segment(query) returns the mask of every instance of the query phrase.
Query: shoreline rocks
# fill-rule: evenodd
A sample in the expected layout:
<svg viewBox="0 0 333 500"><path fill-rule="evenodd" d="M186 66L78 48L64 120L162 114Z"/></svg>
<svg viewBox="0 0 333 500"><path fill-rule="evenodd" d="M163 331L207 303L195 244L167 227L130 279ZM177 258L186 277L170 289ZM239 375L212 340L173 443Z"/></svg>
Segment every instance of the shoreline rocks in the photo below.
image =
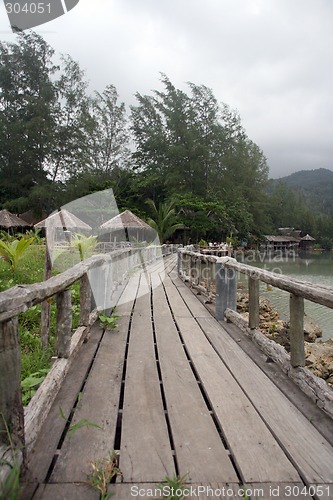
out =
<svg viewBox="0 0 333 500"><path fill-rule="evenodd" d="M317 341L322 335L321 327L309 316L305 314L304 323L306 366L315 375L325 380L333 388L333 339L326 341ZM278 311L276 311L266 297L260 297L259 308L259 315L260 319L259 330L270 339L283 346L290 353L289 326L289 321L280 320ZM247 292L241 289L237 291L237 310L244 318L248 319L248 305L249 301Z"/></svg>

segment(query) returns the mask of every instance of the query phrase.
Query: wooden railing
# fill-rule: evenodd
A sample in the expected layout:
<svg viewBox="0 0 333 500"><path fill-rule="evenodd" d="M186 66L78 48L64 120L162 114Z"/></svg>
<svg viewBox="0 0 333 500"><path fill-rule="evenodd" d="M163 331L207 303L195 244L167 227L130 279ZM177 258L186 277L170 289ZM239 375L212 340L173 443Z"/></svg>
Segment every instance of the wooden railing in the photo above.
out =
<svg viewBox="0 0 333 500"><path fill-rule="evenodd" d="M90 285L89 274L93 269L97 274L102 272L104 287L102 294L110 296L120 283L124 281L131 271L143 265L153 262L159 257L168 255L177 249L172 246L163 244L161 247L151 246L140 248L126 248L109 253L96 255L43 282L29 285L19 285L0 293L0 459L13 460L13 450L15 450L15 460L25 461L26 454L33 444L49 411L72 361L89 332L89 328L96 319L101 309L105 309L102 304L99 308L93 308L94 302ZM44 381L25 409L22 405L20 347L18 315L35 305L47 301L55 296L56 310L55 360ZM72 306L70 286L80 280L80 320L78 329L72 334ZM0 480L2 474L0 466Z"/></svg>
<svg viewBox="0 0 333 500"><path fill-rule="evenodd" d="M272 346L273 342L267 340L266 344L270 343L272 357L280 363L285 372L301 386L303 383L300 376L300 372L291 371L290 368L295 369L305 366L304 321L304 299L333 309L333 287L304 282L285 275L267 271L248 265L243 264L230 257L219 257L204 255L185 248L178 250L178 273L185 281L189 281L192 287L197 289L206 294L211 303L215 294L215 318L220 321L226 319L238 325L243 329L245 322L248 333L262 346L264 345L263 336L257 335L257 330L259 326L259 287L260 281L290 293L289 307L290 311L290 348L289 369L286 365L286 356L280 346ZM305 376L312 387L301 387L314 399L322 398L321 404L333 417L333 393L323 380L312 381L309 371ZM238 272L248 276L249 310L249 316L248 323L237 311L237 278ZM324 396L318 396L317 389L325 392ZM216 294L212 293L213 288Z"/></svg>

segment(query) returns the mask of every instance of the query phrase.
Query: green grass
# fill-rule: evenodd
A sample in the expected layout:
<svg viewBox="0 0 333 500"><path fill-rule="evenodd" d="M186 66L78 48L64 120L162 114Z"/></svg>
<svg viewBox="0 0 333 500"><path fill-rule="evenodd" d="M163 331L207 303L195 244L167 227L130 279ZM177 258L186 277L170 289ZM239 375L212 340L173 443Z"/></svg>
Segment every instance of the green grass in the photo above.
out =
<svg viewBox="0 0 333 500"><path fill-rule="evenodd" d="M54 300L51 299L50 344L47 349L43 349L40 336L40 328L41 306L35 305L19 316L19 329L21 348L21 374L23 403L27 405L31 398L46 375L51 366L51 359L54 354L54 340L56 324L56 311ZM43 281L45 246L41 245L31 245L18 265L17 269L14 273L10 267L4 260L0 259L0 292L20 284L30 284ZM73 315L73 328L77 328L79 321L80 303L80 292L79 283L75 283L72 287Z"/></svg>

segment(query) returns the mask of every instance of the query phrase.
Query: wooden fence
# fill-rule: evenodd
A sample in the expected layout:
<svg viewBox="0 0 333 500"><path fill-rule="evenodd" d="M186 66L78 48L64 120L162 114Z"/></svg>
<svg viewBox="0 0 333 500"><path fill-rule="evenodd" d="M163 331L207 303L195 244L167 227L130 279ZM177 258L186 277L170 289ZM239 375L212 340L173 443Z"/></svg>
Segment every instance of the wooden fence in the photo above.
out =
<svg viewBox="0 0 333 500"><path fill-rule="evenodd" d="M29 285L19 285L0 293L0 460L25 462L27 452L31 448L36 438L66 375L73 359L89 333L89 328L96 319L103 306L93 309L94 302L88 274L93 270L103 276L104 287L101 296L111 295L118 285L124 281L131 271L145 264L154 262L157 258L173 253L174 247L170 245L162 245L161 247L151 246L140 248L126 248L106 254L96 255L43 282ZM56 309L56 333L55 344L56 358L44 381L25 409L22 404L20 346L18 319L19 314L26 311L34 305L49 301L51 297L55 297ZM72 334L72 303L70 286L80 280L80 316L79 327ZM0 481L7 474L0 468Z"/></svg>
<svg viewBox="0 0 333 500"><path fill-rule="evenodd" d="M304 323L304 299L329 307L333 309L333 288L327 286L300 281L288 276L263 270L255 267L237 262L234 258L209 256L194 252L190 248L178 249L178 273L185 280L190 282L192 287L207 295L209 301L213 301L213 295L215 295L215 311L216 319L220 321L226 319L234 323L241 328L247 330L262 347L265 341L263 336L258 335L259 319L259 289L260 281L290 293L289 307L290 313L290 359L281 346L273 346L274 342L266 341L266 345L271 345L268 349L274 360L280 363L282 368L314 400L320 400L320 405L329 413L333 415L333 396L332 392L324 381L319 379L314 381L311 373L307 370L300 373L305 364ZM248 276L249 308L249 318L245 328L246 320L236 312L237 306L237 277L238 273ZM287 358L289 366L285 366ZM211 293L214 288L215 294Z"/></svg>

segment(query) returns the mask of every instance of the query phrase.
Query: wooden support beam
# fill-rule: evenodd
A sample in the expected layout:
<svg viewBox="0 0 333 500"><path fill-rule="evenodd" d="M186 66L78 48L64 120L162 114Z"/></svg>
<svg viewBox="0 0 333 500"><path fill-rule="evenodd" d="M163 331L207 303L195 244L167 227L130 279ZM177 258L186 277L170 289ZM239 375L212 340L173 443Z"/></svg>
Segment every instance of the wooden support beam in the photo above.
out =
<svg viewBox="0 0 333 500"><path fill-rule="evenodd" d="M10 445L10 439L16 448L22 450L24 457L25 453L24 418L24 412L22 403L21 386L21 357L18 326L18 318L16 317L10 320L0 323L0 444Z"/></svg>
<svg viewBox="0 0 333 500"><path fill-rule="evenodd" d="M290 351L291 365L294 367L305 366L304 336L304 299L301 297L294 294L290 294Z"/></svg>
<svg viewBox="0 0 333 500"><path fill-rule="evenodd" d="M56 317L56 348L55 348L57 356L61 358L68 358L70 351L71 334L72 326L72 309L71 290L65 290L65 291L58 293L56 299L57 310Z"/></svg>
<svg viewBox="0 0 333 500"><path fill-rule="evenodd" d="M79 326L88 326L89 322L89 317L91 310L91 293L92 295L88 274L85 274L80 281L80 321Z"/></svg>
<svg viewBox="0 0 333 500"><path fill-rule="evenodd" d="M224 320L224 313L228 306L227 278L226 268L220 263L216 263L216 318L219 322Z"/></svg>
<svg viewBox="0 0 333 500"><path fill-rule="evenodd" d="M259 280L249 277L248 285L249 293L249 329L255 329L259 327L259 287L260 283Z"/></svg>
<svg viewBox="0 0 333 500"><path fill-rule="evenodd" d="M237 272L233 269L227 269L227 307L233 310L236 310L237 306Z"/></svg>

